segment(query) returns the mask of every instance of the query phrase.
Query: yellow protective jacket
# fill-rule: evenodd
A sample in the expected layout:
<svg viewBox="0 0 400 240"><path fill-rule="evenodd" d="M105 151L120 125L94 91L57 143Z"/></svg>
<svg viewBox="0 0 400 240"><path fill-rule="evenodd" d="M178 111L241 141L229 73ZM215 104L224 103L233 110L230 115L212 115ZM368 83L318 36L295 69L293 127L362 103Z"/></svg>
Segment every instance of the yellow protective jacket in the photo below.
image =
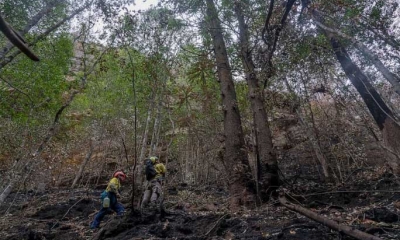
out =
<svg viewBox="0 0 400 240"><path fill-rule="evenodd" d="M106 189L106 193L107 192L119 193L119 188L120 190L121 185L118 178L115 177L110 180Z"/></svg>
<svg viewBox="0 0 400 240"><path fill-rule="evenodd" d="M160 163L154 165L155 170L157 173L155 177L153 178L156 179L160 177L163 177L164 176L166 172L166 168L164 164Z"/></svg>

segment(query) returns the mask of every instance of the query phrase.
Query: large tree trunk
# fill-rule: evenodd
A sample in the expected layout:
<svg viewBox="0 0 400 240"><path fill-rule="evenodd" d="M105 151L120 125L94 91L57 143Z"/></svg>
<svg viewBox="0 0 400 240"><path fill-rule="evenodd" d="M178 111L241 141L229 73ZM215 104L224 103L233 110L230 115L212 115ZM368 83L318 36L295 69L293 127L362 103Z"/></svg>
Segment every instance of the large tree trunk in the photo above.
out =
<svg viewBox="0 0 400 240"><path fill-rule="evenodd" d="M351 41L374 65L378 71L382 74L387 81L389 81L393 88L395 92L399 95L400 95L400 78L395 74L390 71L380 60L376 55L363 44L359 41L354 38L349 36L342 32L341 31L330 28L322 23L318 21L319 15L318 13L315 9L313 12L314 20L314 22L321 28L326 31L337 35Z"/></svg>
<svg viewBox="0 0 400 240"><path fill-rule="evenodd" d="M240 49L240 55L242 62L249 91L248 95L253 115L253 125L255 134L256 142L257 166L258 169L257 174L258 188L261 199L265 200L268 198L270 191L277 187L279 183L278 166L276 155L273 148L271 133L269 126L267 113L265 108L262 90L259 85L259 80L256 74L255 66L253 61L249 44L249 38L248 27L245 22L240 3L235 5L235 11L238 19L239 25Z"/></svg>
<svg viewBox="0 0 400 240"><path fill-rule="evenodd" d="M399 169L400 160L398 156L400 155L400 125L396 122L392 112L372 85L363 73L352 60L346 50L338 40L329 32L323 32L329 40L336 56L341 65L343 70L359 93L367 106L376 123L383 134L384 142L388 149L389 158L388 158L390 166L397 172Z"/></svg>
<svg viewBox="0 0 400 240"><path fill-rule="evenodd" d="M231 197L230 208L234 209L247 201L246 197L251 197L251 201L254 201L254 196L251 184L252 180L251 172L247 155L244 149L244 137L241 123L240 114L237 102L235 89L230 66L227 54L225 43L223 38L222 29L213 0L206 0L207 8L207 12L206 21L208 22L210 35L212 36L216 61L218 76L221 92L223 108L224 122L225 148L223 158L230 168L227 171L230 180L229 185L229 190Z"/></svg>

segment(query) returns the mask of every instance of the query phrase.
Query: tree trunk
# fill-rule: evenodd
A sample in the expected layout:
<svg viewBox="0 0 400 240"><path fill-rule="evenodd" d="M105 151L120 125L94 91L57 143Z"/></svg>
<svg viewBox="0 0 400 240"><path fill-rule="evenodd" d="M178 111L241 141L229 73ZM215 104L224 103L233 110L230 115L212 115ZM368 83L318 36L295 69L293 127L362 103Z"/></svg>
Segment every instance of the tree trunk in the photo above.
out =
<svg viewBox="0 0 400 240"><path fill-rule="evenodd" d="M9 24L5 21L1 15L0 16L0 29L4 35L8 38L8 40L22 52L32 60L35 61L39 61L39 59L32 51L27 45L25 41L15 30L11 28Z"/></svg>
<svg viewBox="0 0 400 240"><path fill-rule="evenodd" d="M345 34L338 30L333 29L326 26L322 23L315 19L314 20L314 21L319 27L328 32L333 33L339 36L351 41L369 60L373 63L376 68L392 86L395 92L399 95L400 95L400 79L397 75L393 73L382 63L378 57L363 44L359 41ZM313 14L314 18L318 18L318 14L315 10Z"/></svg>
<svg viewBox="0 0 400 240"><path fill-rule="evenodd" d="M254 186L251 186L252 181L251 172L247 155L244 149L244 139L239 110L230 66L227 54L225 43L223 38L222 29L213 0L206 0L207 12L206 21L208 22L210 35L212 36L216 61L218 77L221 91L223 108L224 124L225 146L223 156L225 163L229 163L230 169L226 169L230 180L229 185L229 191L231 196L230 207L232 210L237 209L238 206L247 202L247 200L254 201ZM248 197L252 199L245 199Z"/></svg>
<svg viewBox="0 0 400 240"><path fill-rule="evenodd" d="M80 167L80 168L71 186L71 188L74 188L78 181L81 177L84 170L87 164L91 158L93 151L94 148L92 142L90 145L89 151L86 156Z"/></svg>
<svg viewBox="0 0 400 240"><path fill-rule="evenodd" d="M155 154L155 148L156 150L159 135L158 134L160 126L161 118L161 110L162 104L161 99L160 99L158 103L156 117L154 121L154 124L152 136L149 155L151 156ZM159 97L161 98L161 96Z"/></svg>
<svg viewBox="0 0 400 240"><path fill-rule="evenodd" d="M364 101L379 128L382 132L385 144L389 150L389 158L388 158L390 166L397 172L399 169L400 159L396 156L400 155L400 126L396 121L392 112L361 70L353 62L346 50L338 40L334 37L332 33L324 32L325 36L329 39L334 52L343 70L359 93Z"/></svg>
<svg viewBox="0 0 400 240"><path fill-rule="evenodd" d="M149 104L151 105L148 110L147 115L145 126L145 129L143 134L141 148L139 158L139 163L142 164L146 154L148 137L150 121L151 121L151 117L153 109L153 101Z"/></svg>
<svg viewBox="0 0 400 240"><path fill-rule="evenodd" d="M151 121L151 117L154 105L154 99L152 99L148 110L147 115L145 126L145 128L142 139L141 148L139 158L138 160L139 168L136 169L136 181L140 187L144 181L144 176L141 171L142 170L142 166L144 166L144 162L145 156L147 149L147 145L150 121Z"/></svg>
<svg viewBox="0 0 400 240"><path fill-rule="evenodd" d="M3 204L5 200L9 195L14 187L15 183L16 183L16 179L12 179L4 189L0 195L0 207Z"/></svg>
<svg viewBox="0 0 400 240"><path fill-rule="evenodd" d="M267 200L270 192L279 185L278 165L276 155L273 148L271 133L269 126L267 113L265 108L263 96L256 73L255 66L253 61L249 44L249 38L248 27L245 22L240 3L235 5L235 11L238 19L239 25L240 49L240 54L245 74L245 76L249 90L248 97L251 104L251 108L253 115L253 125L256 139L257 169L258 167L257 176L259 194L262 200Z"/></svg>

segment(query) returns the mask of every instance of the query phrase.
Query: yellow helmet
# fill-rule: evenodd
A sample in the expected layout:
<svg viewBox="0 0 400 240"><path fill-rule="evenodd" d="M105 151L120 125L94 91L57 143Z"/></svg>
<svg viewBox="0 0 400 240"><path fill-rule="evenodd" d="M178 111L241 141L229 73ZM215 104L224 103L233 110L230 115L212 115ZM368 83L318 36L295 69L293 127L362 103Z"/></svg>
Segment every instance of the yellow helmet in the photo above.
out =
<svg viewBox="0 0 400 240"><path fill-rule="evenodd" d="M151 157L150 158L150 159L153 164L157 161L155 160L158 160L158 157L154 156L153 156Z"/></svg>

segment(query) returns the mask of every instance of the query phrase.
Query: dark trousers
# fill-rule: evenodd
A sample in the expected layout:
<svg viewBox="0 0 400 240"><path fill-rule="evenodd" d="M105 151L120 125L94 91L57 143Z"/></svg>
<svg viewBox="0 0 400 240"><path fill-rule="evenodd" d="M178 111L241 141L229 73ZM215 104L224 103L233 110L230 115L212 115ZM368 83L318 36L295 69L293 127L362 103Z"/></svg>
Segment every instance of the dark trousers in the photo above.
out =
<svg viewBox="0 0 400 240"><path fill-rule="evenodd" d="M101 208L99 212L96 215L93 221L90 226L90 228L98 228L100 224L100 223L106 214L111 213L110 209L111 210L115 211L119 216L123 214L124 210L124 209L123 205L118 202L117 199L116 194L111 192L103 192L102 195L102 201L100 202L104 203L103 202L104 197L108 195L108 196L110 199L110 207L108 208L103 208L103 206L101 206Z"/></svg>

